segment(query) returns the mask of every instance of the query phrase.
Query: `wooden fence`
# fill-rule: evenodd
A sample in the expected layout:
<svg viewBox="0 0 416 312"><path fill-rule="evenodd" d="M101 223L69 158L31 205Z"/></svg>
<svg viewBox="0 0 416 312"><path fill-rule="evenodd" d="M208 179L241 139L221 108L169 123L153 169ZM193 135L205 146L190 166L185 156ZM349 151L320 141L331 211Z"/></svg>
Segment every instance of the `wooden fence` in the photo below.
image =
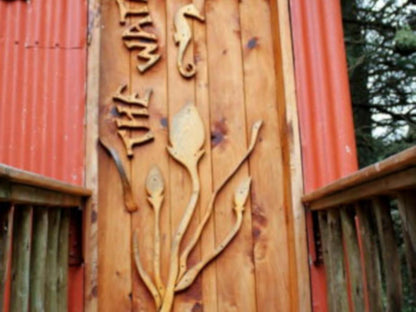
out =
<svg viewBox="0 0 416 312"><path fill-rule="evenodd" d="M416 311L416 146L364 169L304 196L302 201L313 213L315 232L316 253L314 261L323 261L325 266L328 294L328 306L330 311Z"/></svg>
<svg viewBox="0 0 416 312"><path fill-rule="evenodd" d="M81 262L80 243L80 233L82 218L81 209L84 203L84 199L90 195L90 191L80 187L70 185L34 174L23 171L0 164L0 311L68 311L68 266Z"/></svg>

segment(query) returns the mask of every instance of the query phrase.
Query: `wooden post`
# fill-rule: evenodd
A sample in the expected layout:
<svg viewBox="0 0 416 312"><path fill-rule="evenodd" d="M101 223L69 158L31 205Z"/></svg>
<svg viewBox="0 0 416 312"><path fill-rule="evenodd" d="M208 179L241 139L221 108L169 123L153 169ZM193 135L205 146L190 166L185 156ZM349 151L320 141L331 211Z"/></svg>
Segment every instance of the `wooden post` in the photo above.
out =
<svg viewBox="0 0 416 312"><path fill-rule="evenodd" d="M384 198L378 197L373 200L374 210L377 222L378 233L380 240L385 278L387 293L387 311L401 311L402 303L402 284L399 253L394 230L393 223L390 212L389 198Z"/></svg>
<svg viewBox="0 0 416 312"><path fill-rule="evenodd" d="M382 298L382 293L381 274L379 254L377 239L376 226L373 222L373 218L371 214L370 207L364 206L364 203L360 203L356 205L356 209L359 220L359 233L362 243L364 256L365 270L365 274L367 282L367 287L370 307L370 311L383 311Z"/></svg>
<svg viewBox="0 0 416 312"><path fill-rule="evenodd" d="M30 260L31 241L32 219L32 207L28 206L23 207L15 207L15 213L13 237L12 273L11 298L11 311L28 311L29 305L29 292Z"/></svg>
<svg viewBox="0 0 416 312"><path fill-rule="evenodd" d="M8 293L7 288L8 277L10 276L11 254L12 231L13 229L13 214L14 208L8 203L2 203L0 206L0 310L5 311L7 310L6 304L9 300L5 297Z"/></svg>
<svg viewBox="0 0 416 312"><path fill-rule="evenodd" d="M34 210L33 217L33 230L32 243L31 264L30 287L30 311L41 312L45 310L45 289L46 267L47 246L48 232L48 211L44 208L39 207Z"/></svg>
<svg viewBox="0 0 416 312"><path fill-rule="evenodd" d="M348 207L340 209L343 238L344 240L349 267L349 276L351 284L351 288L350 290L354 307L354 311L363 311L365 307L364 299L362 270L360 260L360 253L357 236L353 211L349 210Z"/></svg>
<svg viewBox="0 0 416 312"><path fill-rule="evenodd" d="M58 248L57 267L58 278L57 291L57 301L58 311L68 311L68 274L69 252L69 235L70 213L69 209L61 209L61 215L58 240L59 244Z"/></svg>
<svg viewBox="0 0 416 312"><path fill-rule="evenodd" d="M48 215L48 234L47 257L46 263L45 302L45 312L51 312L58 311L58 299L57 295L58 277L57 259L58 255L59 235L60 218L61 214L59 209L50 209Z"/></svg>

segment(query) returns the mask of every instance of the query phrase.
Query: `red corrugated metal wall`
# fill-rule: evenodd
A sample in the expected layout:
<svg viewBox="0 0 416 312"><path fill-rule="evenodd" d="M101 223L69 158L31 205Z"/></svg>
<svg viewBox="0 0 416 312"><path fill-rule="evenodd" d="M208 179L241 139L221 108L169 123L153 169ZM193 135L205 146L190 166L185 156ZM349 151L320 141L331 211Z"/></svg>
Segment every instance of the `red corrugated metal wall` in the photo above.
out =
<svg viewBox="0 0 416 312"><path fill-rule="evenodd" d="M304 181L304 188L306 193L325 185L358 169L357 162L347 68L343 37L340 1L314 0L291 0L291 11L295 66L299 119L301 134ZM314 311L327 311L325 274L322 265L311 264L312 299ZM308 238L310 258L314 258L314 250L311 216L308 216Z"/></svg>
<svg viewBox="0 0 416 312"><path fill-rule="evenodd" d="M60 0L4 1L0 0L0 162L72 183L83 184L84 166L84 118L86 71L87 0Z"/></svg>

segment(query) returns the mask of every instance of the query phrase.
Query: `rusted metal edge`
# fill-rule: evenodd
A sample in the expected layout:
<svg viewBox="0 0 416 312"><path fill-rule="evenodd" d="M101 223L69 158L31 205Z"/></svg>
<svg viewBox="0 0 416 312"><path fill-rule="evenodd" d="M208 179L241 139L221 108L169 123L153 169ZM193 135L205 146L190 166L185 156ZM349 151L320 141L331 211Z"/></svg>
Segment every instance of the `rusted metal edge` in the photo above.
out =
<svg viewBox="0 0 416 312"><path fill-rule="evenodd" d="M334 194L362 184L367 183L410 167L416 166L416 146L405 150L382 161L364 168L354 173L337 180L336 181L303 196L301 201L305 204L309 204L315 201Z"/></svg>
<svg viewBox="0 0 416 312"><path fill-rule="evenodd" d="M18 169L4 164L0 164L0 180L5 181L12 184L16 184L21 186L25 185L25 186L34 188L39 190L37 191L45 191L58 192L64 195L69 195L79 197L88 197L92 195L92 191L86 188L66 183L34 173L23 170Z"/></svg>

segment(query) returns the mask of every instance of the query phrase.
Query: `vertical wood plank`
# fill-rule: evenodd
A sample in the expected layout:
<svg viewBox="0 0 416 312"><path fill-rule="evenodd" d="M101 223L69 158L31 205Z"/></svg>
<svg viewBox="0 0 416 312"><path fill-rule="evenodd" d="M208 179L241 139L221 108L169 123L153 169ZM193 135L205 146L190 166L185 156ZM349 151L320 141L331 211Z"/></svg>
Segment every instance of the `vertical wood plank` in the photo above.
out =
<svg viewBox="0 0 416 312"><path fill-rule="evenodd" d="M68 311L68 278L69 256L69 235L70 213L70 209L61 209L61 215L59 233L58 241L59 245L58 247L57 264L58 281L57 290L57 303L58 311Z"/></svg>
<svg viewBox="0 0 416 312"><path fill-rule="evenodd" d="M9 285L10 274L12 254L12 243L13 223L14 207L9 203L1 203L0 206L0 273L0 310L4 311L8 311L9 298L10 290L8 289Z"/></svg>
<svg viewBox="0 0 416 312"><path fill-rule="evenodd" d="M240 16L238 2L233 0L206 0L206 19L208 54L210 111L213 142L212 147L212 160L214 187L218 186L228 173L231 168L240 160L247 147L247 132L244 91L242 63ZM239 233L233 241L216 260L218 311L256 311L254 263L252 229L250 215L252 211L250 203L246 203L243 224ZM238 173L219 196L215 208L215 226L217 243L225 237L232 227L234 222L234 217L232 209L232 193L240 181L249 174L247 164L244 164ZM257 249L254 253L258 258L258 262L262 260L266 250ZM265 220L261 206L256 211L258 219Z"/></svg>
<svg viewBox="0 0 416 312"><path fill-rule="evenodd" d="M291 276L290 266L295 263L294 255L290 253L294 242L288 240L288 231L289 207L285 204L286 196L284 188L283 163L282 154L276 151L282 151L277 102L276 74L275 73L273 43L271 29L270 5L267 1L243 0L240 4L240 11L242 50L244 74L244 87L248 130L256 120L264 120L264 125L259 138L259 142L253 155L250 159L250 173L253 179L252 194L254 253L254 260L256 276L256 284L257 306L258 311L266 311L273 305L284 311L292 310L293 298L291 291L294 282L296 284L296 276Z"/></svg>
<svg viewBox="0 0 416 312"><path fill-rule="evenodd" d="M399 193L397 199L398 197L398 203L402 224L403 230L407 233L414 250L416 250L416 195L414 190L407 190Z"/></svg>
<svg viewBox="0 0 416 312"><path fill-rule="evenodd" d="M324 251L324 258L327 282L329 292L328 301L328 306L331 311L349 311L345 273L343 246L341 225L339 212L336 208L327 212L326 213L326 220L323 212L319 213L322 244Z"/></svg>
<svg viewBox="0 0 416 312"><path fill-rule="evenodd" d="M130 311L132 307L131 297L132 291L131 224L131 216L127 211L124 203L120 177L113 160L101 147L99 153L99 193L98 198L100 211L98 216L93 213L90 217L94 219L98 218L98 256L99 260L98 273L98 289L92 289L92 295L98 295L98 311ZM130 20L123 26L119 24L119 13L116 1L112 0L102 0L101 5L101 28L102 26L100 56L103 61L100 64L100 109L99 137L108 137L113 148L117 150L129 179L130 179L130 166L126 156L126 151L116 131L113 118L111 113L114 106L112 97L117 89L122 85L130 82L130 54L122 40L122 32L129 26ZM131 93L134 87L130 85L126 93Z"/></svg>
<svg viewBox="0 0 416 312"><path fill-rule="evenodd" d="M158 48L157 53L161 54L161 59L151 68L141 75L137 70L136 65L139 61L136 56L138 52L132 53L130 63L131 69L131 84L135 91L139 92L140 96L144 95L146 89L154 89L149 104L149 116L148 123L154 135L153 141L136 148L132 166L132 186L136 194L136 199L140 208L132 217L132 231L137 230L139 239L139 247L142 264L150 276L154 277L153 263L154 247L154 213L148 202L145 187L146 177L151 167L157 164L161 171L165 182L164 201L161 210L160 222L161 250L161 270L162 280L166 283L168 272L168 264L170 245L170 196L169 169L166 148L168 144L167 68L167 41L173 40L166 33L166 0L148 1L149 11L153 24L146 27L146 31L153 33L158 37ZM134 268L133 273L133 311L155 311L153 299ZM133 20L137 21L137 16Z"/></svg>
<svg viewBox="0 0 416 312"><path fill-rule="evenodd" d="M351 285L350 290L351 295L354 308L354 311L362 311L365 309L363 285L363 278L360 260L360 252L358 242L356 229L355 225L354 214L351 210L348 210L348 207L343 207L340 211L342 230L345 246L346 255L348 260L348 273L350 280Z"/></svg>
<svg viewBox="0 0 416 312"><path fill-rule="evenodd" d="M379 197L372 200L375 215L377 223L378 234L380 239L383 263L383 267L387 292L387 311L400 311L402 306L402 283L400 267L401 267L398 247L396 241L393 223L390 212L389 198L381 198Z"/></svg>
<svg viewBox="0 0 416 312"><path fill-rule="evenodd" d="M10 307L11 311L28 311L29 305L30 266L31 235L32 227L32 207L28 206L19 206L15 208L13 239L12 270L11 295Z"/></svg>
<svg viewBox="0 0 416 312"><path fill-rule="evenodd" d="M383 291L382 292L381 274L381 270L378 245L377 240L377 233L372 214L370 212L370 207L365 203L358 203L356 206L357 215L359 220L359 233L362 244L365 268L366 283L367 287L370 311L383 311L382 299Z"/></svg>
<svg viewBox="0 0 416 312"><path fill-rule="evenodd" d="M196 105L203 121L206 135L205 154L200 164L200 174L202 187L199 208L200 217L207 209L212 191L212 172L211 139L210 102L208 88L210 78L208 74L208 58L207 35L206 33L207 27L206 23L202 23L195 21L193 22L194 32L194 50L197 74L196 76L195 91ZM202 273L202 310L216 312L217 308L216 268L216 261L207 266ZM207 224L200 241L201 251L201 257L204 258L215 248L215 233L214 218L210 218ZM195 0L194 2L199 11L205 15L205 0Z"/></svg>
<svg viewBox="0 0 416 312"><path fill-rule="evenodd" d="M175 30L173 21L176 14L179 9L190 2L186 0L166 1L166 32L167 40L166 44L167 48L168 99L169 125L172 125L172 117L187 103L195 103L195 78L187 79L183 78L178 71L177 64L178 47L175 43L173 38ZM191 186L190 177L183 167L169 156L169 162L170 174L169 178L171 186L170 195L171 213L171 232L173 237L182 218L191 194ZM190 310L195 306L201 306L202 295L201 280L198 278L187 291L176 295L173 311L183 311ZM189 234L193 232L199 220L199 209L197 208L189 226L188 230L184 237L182 246L185 246L190 236ZM194 61L194 43L192 39L185 54L184 60L184 64ZM198 248L191 255L189 259L190 263L196 263L201 256ZM187 19L188 24L192 29L193 19L189 17ZM208 140L208 134L205 134L205 139ZM201 183L201 189L204 187Z"/></svg>
<svg viewBox="0 0 416 312"><path fill-rule="evenodd" d="M294 242L288 245L295 254L294 258L290 263L296 263L291 266L292 277L292 295L293 309L298 311L309 312L312 308L308 250L307 244L305 210L300 198L303 194L303 179L301 146L298 121L298 113L296 99L294 64L292 45L292 37L290 23L289 1L284 0L270 0L271 18L271 25L274 45L277 99L281 140L284 165L285 181L291 181L284 184L286 199L290 208L289 229L288 237ZM294 276L297 282L293 281Z"/></svg>
<svg viewBox="0 0 416 312"><path fill-rule="evenodd" d="M30 311L40 312L45 310L45 290L46 268L46 264L48 237L48 212L46 208L38 207L33 211L33 231L32 240L31 263L30 288Z"/></svg>
<svg viewBox="0 0 416 312"><path fill-rule="evenodd" d="M59 245L59 231L60 225L61 213L60 209L49 209L48 214L48 240L47 249L46 270L45 293L45 311L48 312L58 311L58 293L57 295L58 287L58 265L57 265Z"/></svg>

